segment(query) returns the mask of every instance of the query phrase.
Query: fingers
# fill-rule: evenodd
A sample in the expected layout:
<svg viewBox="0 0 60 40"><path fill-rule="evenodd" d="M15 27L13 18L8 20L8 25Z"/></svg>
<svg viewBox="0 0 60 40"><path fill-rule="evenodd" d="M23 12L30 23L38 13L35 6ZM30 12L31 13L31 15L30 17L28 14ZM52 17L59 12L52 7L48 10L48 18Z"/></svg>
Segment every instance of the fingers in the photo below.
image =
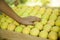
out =
<svg viewBox="0 0 60 40"><path fill-rule="evenodd" d="M39 22L40 20L41 22L41 18L36 18L35 20Z"/></svg>
<svg viewBox="0 0 60 40"><path fill-rule="evenodd" d="M30 16L22 19L25 21L21 21L24 23L21 24L28 25L34 25L34 22L37 21L37 22L41 21L41 19L37 17L33 16Z"/></svg>
<svg viewBox="0 0 60 40"><path fill-rule="evenodd" d="M37 21L37 22L41 21L41 18L35 17L33 17L28 20L34 22Z"/></svg>
<svg viewBox="0 0 60 40"><path fill-rule="evenodd" d="M34 25L34 23L28 23L28 25Z"/></svg>
<svg viewBox="0 0 60 40"><path fill-rule="evenodd" d="M34 25L34 23L32 21L24 20L20 22L22 23L20 24L27 25Z"/></svg>
<svg viewBox="0 0 60 40"><path fill-rule="evenodd" d="M23 19L34 22L35 21L41 21L41 18L40 18L33 16L28 16L30 17L26 17Z"/></svg>
<svg viewBox="0 0 60 40"><path fill-rule="evenodd" d="M24 23L24 25L34 25L34 23L32 22L27 22L29 23Z"/></svg>

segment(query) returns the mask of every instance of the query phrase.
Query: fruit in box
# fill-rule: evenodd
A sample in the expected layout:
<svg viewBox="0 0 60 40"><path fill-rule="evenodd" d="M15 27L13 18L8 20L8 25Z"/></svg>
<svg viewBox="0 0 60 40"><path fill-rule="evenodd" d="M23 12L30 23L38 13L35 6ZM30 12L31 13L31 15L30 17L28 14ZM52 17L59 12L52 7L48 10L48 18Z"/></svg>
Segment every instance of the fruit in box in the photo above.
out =
<svg viewBox="0 0 60 40"><path fill-rule="evenodd" d="M36 23L35 24L35 28L38 28L36 29L42 30L43 28L43 24L39 22L38 22Z"/></svg>
<svg viewBox="0 0 60 40"><path fill-rule="evenodd" d="M52 26L56 23L55 22L54 20L50 20L46 23Z"/></svg>
<svg viewBox="0 0 60 40"><path fill-rule="evenodd" d="M42 16L43 15L46 9L47 8L43 7L41 8L40 8L39 12Z"/></svg>
<svg viewBox="0 0 60 40"><path fill-rule="evenodd" d="M42 16L44 13L46 9L45 7L40 8L37 13L36 16L38 16L40 18L40 16ZM39 16L39 15L41 15Z"/></svg>
<svg viewBox="0 0 60 40"><path fill-rule="evenodd" d="M44 30L48 32L51 30L52 26L48 24L44 25L43 31Z"/></svg>
<svg viewBox="0 0 60 40"><path fill-rule="evenodd" d="M58 16L59 14L59 9L54 9L53 13Z"/></svg>
<svg viewBox="0 0 60 40"><path fill-rule="evenodd" d="M10 24L8 24L7 30L14 31L14 30L16 26L12 23Z"/></svg>
<svg viewBox="0 0 60 40"><path fill-rule="evenodd" d="M51 30L57 32L59 32L59 26L53 26Z"/></svg>
<svg viewBox="0 0 60 40"><path fill-rule="evenodd" d="M15 21L13 22L15 26L16 24L18 27L19 23Z"/></svg>
<svg viewBox="0 0 60 40"><path fill-rule="evenodd" d="M35 26L30 25L26 26L29 27L31 29Z"/></svg>
<svg viewBox="0 0 60 40"><path fill-rule="evenodd" d="M39 6L38 8L34 8L32 12L31 11L30 16L35 16L37 13L39 9Z"/></svg>
<svg viewBox="0 0 60 40"><path fill-rule="evenodd" d="M39 37L46 38L48 37L48 32L43 30L43 32L42 30L39 34Z"/></svg>
<svg viewBox="0 0 60 40"><path fill-rule="evenodd" d="M39 13L40 14L36 14L36 18L37 17L41 18L41 14Z"/></svg>
<svg viewBox="0 0 60 40"><path fill-rule="evenodd" d="M40 29L34 28L30 31L30 35L34 36L38 36L39 32L39 30Z"/></svg>
<svg viewBox="0 0 60 40"><path fill-rule="evenodd" d="M11 23L15 21L14 20L8 16L6 14L5 18L7 23Z"/></svg>
<svg viewBox="0 0 60 40"><path fill-rule="evenodd" d="M7 18L6 21L8 23L12 23L13 21L13 19L11 18Z"/></svg>
<svg viewBox="0 0 60 40"><path fill-rule="evenodd" d="M29 15L31 11L30 7L29 9L28 7L27 10L23 13L22 17L26 17L29 16Z"/></svg>
<svg viewBox="0 0 60 40"><path fill-rule="evenodd" d="M21 24L20 26L24 28L27 26Z"/></svg>
<svg viewBox="0 0 60 40"><path fill-rule="evenodd" d="M50 15L51 15L52 9L51 8L47 8L45 14L41 17L45 18L43 17L47 17L48 20Z"/></svg>
<svg viewBox="0 0 60 40"><path fill-rule="evenodd" d="M21 27L20 25L15 28L15 32L22 32L23 28L24 27Z"/></svg>
<svg viewBox="0 0 60 40"><path fill-rule="evenodd" d="M50 20L54 20L55 21L57 19L57 15L54 13L52 13L49 19ZM53 16L54 16L54 17L53 18Z"/></svg>
<svg viewBox="0 0 60 40"><path fill-rule="evenodd" d="M24 13L26 9L26 7L23 7L19 12L19 13L17 12L19 16L22 16L23 12ZM22 12L20 12L20 11L21 11Z"/></svg>
<svg viewBox="0 0 60 40"><path fill-rule="evenodd" d="M48 20L49 16L50 15L46 15L49 13L45 13L42 17L44 19Z"/></svg>
<svg viewBox="0 0 60 40"><path fill-rule="evenodd" d="M52 40L57 40L58 37L56 36L58 36L57 33L58 32L51 31L48 36L49 39Z"/></svg>
<svg viewBox="0 0 60 40"><path fill-rule="evenodd" d="M51 11L52 13L52 8L48 8L47 7L46 12L48 15L52 14Z"/></svg>
<svg viewBox="0 0 60 40"><path fill-rule="evenodd" d="M60 26L60 16L59 16L55 23L56 26Z"/></svg>
<svg viewBox="0 0 60 40"><path fill-rule="evenodd" d="M47 22L47 20L45 19L41 19L41 22L44 26Z"/></svg>
<svg viewBox="0 0 60 40"><path fill-rule="evenodd" d="M8 26L8 23L7 22L3 22L2 24L1 22L1 29L2 29L6 30Z"/></svg>
<svg viewBox="0 0 60 40"><path fill-rule="evenodd" d="M27 34L31 33L30 32L30 28L29 27L25 27L22 32L22 33Z"/></svg>
<svg viewBox="0 0 60 40"><path fill-rule="evenodd" d="M7 21L6 20L5 16L4 18L3 16L0 21L3 22Z"/></svg>

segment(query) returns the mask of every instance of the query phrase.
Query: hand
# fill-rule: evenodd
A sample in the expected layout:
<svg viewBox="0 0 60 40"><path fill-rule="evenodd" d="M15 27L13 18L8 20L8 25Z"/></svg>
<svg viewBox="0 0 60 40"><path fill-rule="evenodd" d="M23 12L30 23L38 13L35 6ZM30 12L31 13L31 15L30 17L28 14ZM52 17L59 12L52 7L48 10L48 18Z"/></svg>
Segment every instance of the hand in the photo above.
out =
<svg viewBox="0 0 60 40"><path fill-rule="evenodd" d="M29 16L29 17L22 18L22 21L19 23L26 25L34 25L34 22L37 21L41 21L41 19L37 17L33 16Z"/></svg>

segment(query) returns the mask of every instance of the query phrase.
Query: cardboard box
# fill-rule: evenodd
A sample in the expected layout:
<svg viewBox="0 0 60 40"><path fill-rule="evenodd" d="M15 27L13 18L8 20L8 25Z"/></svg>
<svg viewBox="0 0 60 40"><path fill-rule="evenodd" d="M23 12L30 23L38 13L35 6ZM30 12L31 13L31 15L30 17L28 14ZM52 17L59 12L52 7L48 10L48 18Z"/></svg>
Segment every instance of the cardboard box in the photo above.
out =
<svg viewBox="0 0 60 40"><path fill-rule="evenodd" d="M20 33L12 32L14 31L2 30L0 28L0 40L47 40L49 39L44 39L42 38L29 35L27 35Z"/></svg>

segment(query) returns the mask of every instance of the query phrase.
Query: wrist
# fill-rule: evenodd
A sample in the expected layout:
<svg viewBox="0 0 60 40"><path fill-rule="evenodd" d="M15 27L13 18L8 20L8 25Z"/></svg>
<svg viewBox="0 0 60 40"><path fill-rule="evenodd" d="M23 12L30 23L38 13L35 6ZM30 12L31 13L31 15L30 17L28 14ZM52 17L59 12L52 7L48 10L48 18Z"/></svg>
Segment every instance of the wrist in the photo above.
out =
<svg viewBox="0 0 60 40"><path fill-rule="evenodd" d="M20 23L23 21L23 18L19 17L17 17L16 20L19 24Z"/></svg>

